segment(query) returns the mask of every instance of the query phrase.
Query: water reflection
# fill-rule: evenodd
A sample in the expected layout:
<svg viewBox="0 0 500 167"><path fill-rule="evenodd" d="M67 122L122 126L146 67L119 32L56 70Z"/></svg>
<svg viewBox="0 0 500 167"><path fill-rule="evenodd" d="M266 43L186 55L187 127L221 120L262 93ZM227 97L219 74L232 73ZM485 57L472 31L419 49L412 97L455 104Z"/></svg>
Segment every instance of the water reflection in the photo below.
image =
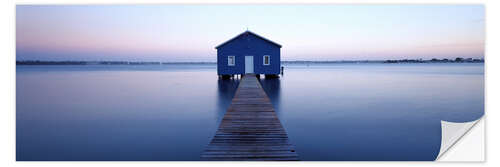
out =
<svg viewBox="0 0 500 167"><path fill-rule="evenodd" d="M217 80L214 74L215 65L209 68L193 66L180 67L164 65L160 67L106 66L42 66L16 67L16 160L199 160L199 156L213 136L238 87L240 80ZM390 65L365 64L361 65L298 66L290 67L286 77L259 80L275 108L279 118L302 160L433 160L439 151L441 132L440 120L460 122L474 120L484 115L484 64L448 64Z"/></svg>
<svg viewBox="0 0 500 167"><path fill-rule="evenodd" d="M232 99L233 98L239 84L240 80L241 79L218 79L217 82L217 96L218 94L217 103L217 122L219 122L223 118L224 114L231 103Z"/></svg>
<svg viewBox="0 0 500 167"><path fill-rule="evenodd" d="M275 109L276 114L280 117L280 112L281 100L280 95L281 97L281 83L279 78L266 78L264 79L260 79L260 82L264 90L270 99L272 104Z"/></svg>

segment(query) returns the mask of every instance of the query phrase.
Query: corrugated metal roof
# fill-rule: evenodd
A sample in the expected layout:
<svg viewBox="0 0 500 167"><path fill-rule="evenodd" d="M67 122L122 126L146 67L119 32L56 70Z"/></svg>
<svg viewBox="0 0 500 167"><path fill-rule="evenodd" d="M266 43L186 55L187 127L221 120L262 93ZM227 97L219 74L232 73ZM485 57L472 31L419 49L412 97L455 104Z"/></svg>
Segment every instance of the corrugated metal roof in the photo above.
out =
<svg viewBox="0 0 500 167"><path fill-rule="evenodd" d="M228 43L242 35L244 35L248 33L260 38L275 45L276 45L281 48L282 46L279 44L270 40L259 35L248 30L236 36L221 44L215 47L215 49L217 49L222 46Z"/></svg>

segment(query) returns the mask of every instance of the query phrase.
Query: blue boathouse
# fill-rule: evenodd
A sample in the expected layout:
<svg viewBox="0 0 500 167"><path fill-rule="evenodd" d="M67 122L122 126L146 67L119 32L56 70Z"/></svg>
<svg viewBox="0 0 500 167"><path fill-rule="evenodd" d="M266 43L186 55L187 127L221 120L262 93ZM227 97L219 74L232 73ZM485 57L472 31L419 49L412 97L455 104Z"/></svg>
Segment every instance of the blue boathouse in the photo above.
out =
<svg viewBox="0 0 500 167"><path fill-rule="evenodd" d="M281 45L247 30L233 38L215 47L217 50L217 73L219 77L226 78L232 77L239 74L254 74L258 75L262 74L268 77L277 77L280 73L281 60L280 59L280 51Z"/></svg>

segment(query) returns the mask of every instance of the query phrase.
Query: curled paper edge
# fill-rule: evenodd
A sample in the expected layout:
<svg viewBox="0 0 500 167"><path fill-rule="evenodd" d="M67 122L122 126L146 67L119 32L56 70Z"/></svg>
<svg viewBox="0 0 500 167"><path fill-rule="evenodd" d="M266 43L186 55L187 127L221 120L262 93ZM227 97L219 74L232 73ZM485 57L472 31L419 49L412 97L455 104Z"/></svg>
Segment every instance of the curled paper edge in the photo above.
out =
<svg viewBox="0 0 500 167"><path fill-rule="evenodd" d="M442 132L440 152L436 158L436 161L439 161L442 156L452 147L477 124L481 119L482 121L482 117L478 119L473 121L467 122L455 122L441 121L441 128Z"/></svg>

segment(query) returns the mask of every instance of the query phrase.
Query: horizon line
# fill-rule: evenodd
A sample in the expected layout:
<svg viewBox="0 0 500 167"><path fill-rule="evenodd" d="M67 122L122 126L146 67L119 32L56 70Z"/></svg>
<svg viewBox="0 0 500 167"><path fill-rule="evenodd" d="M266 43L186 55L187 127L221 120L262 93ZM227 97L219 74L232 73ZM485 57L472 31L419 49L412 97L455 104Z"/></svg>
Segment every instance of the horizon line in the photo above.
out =
<svg viewBox="0 0 500 167"><path fill-rule="evenodd" d="M429 58L425 59L421 58L409 59L411 58L395 59L368 59L350 60L346 59L340 60L281 60L281 62L344 62L349 61L353 62L360 61L380 61L397 60L395 61L402 60L412 60L421 61L442 60L453 60L457 58L466 59L475 59L484 60L484 57L479 58L473 57L457 57L453 58ZM188 63L217 63L217 61L159 61L161 60L155 61L143 61L137 60L139 61L123 60L39 60L41 59L35 60L30 60L26 59L28 60L16 60L16 62L37 62L35 61L42 62L151 62L172 63L179 63L183 62Z"/></svg>

